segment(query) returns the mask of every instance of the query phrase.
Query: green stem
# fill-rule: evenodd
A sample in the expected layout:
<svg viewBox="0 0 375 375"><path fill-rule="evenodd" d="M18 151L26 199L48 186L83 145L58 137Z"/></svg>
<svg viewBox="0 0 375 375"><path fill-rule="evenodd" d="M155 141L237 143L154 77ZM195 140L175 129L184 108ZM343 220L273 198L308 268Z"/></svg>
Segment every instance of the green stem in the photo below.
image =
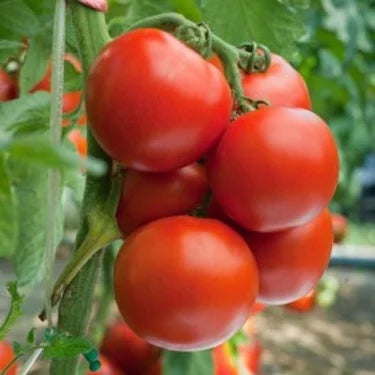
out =
<svg viewBox="0 0 375 375"><path fill-rule="evenodd" d="M92 305L94 286L97 278L98 270L101 260L101 253L98 253L85 265L65 291L59 309L59 329L75 336L81 336L86 334ZM94 59L101 49L110 41L103 14L83 6L76 1L70 1L69 5L72 12L74 25L80 49L83 66L84 76L87 77L89 69ZM82 209L82 223L77 238L77 249L82 244L87 235L89 226L88 219L90 212L96 211L105 206L111 186L111 160L99 146L88 127L88 150L90 155L103 160L107 163L108 169L107 174L98 178L90 175L87 176L86 185ZM50 375L73 375L77 374L78 361L79 357L63 361L53 360L50 369Z"/></svg>
<svg viewBox="0 0 375 375"><path fill-rule="evenodd" d="M226 42L212 33L212 48L215 53L217 53L223 64L226 77L234 93L238 107L241 111L246 112L255 109L245 97L242 86L241 80L241 76L238 65L240 57L243 59L250 54L244 50L240 50ZM174 31L178 26L197 27L195 23L176 13L164 13L164 14L148 17L132 25L129 30L145 27L161 28L167 31Z"/></svg>
<svg viewBox="0 0 375 375"><path fill-rule="evenodd" d="M56 147L60 144L61 140L62 104L64 73L65 32L65 0L56 0L53 41L52 50L52 78L51 103L49 129L49 139L52 145ZM44 303L49 327L53 326L52 317L52 311L50 299L51 291L53 283L52 278L52 269L54 262L56 246L56 238L57 210L61 196L60 179L60 172L56 169L50 169L48 175L48 182L47 205L48 209L47 216L47 228L49 228L46 235L46 266L47 264L45 283L45 292Z"/></svg>

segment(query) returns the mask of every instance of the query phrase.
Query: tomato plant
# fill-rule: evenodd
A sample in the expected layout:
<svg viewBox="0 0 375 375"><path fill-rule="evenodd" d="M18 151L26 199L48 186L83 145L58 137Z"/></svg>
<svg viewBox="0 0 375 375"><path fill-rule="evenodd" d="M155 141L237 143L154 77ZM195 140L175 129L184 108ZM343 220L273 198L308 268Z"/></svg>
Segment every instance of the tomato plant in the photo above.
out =
<svg viewBox="0 0 375 375"><path fill-rule="evenodd" d="M280 230L303 224L315 217L329 202L335 190L338 177L338 158L336 146L333 137L324 121L311 112L301 109L278 107L270 107L251 112L235 120L224 135L217 148L208 158L207 173L214 197L228 216L245 228L256 231L267 232Z"/></svg>
<svg viewBox="0 0 375 375"><path fill-rule="evenodd" d="M108 329L103 340L101 347L101 351L111 362L124 371L130 374L144 372L152 368L157 361L161 351L138 336L123 322L118 321L111 325Z"/></svg>
<svg viewBox="0 0 375 375"><path fill-rule="evenodd" d="M89 123L98 141L111 157L134 169L153 172L169 171L189 164L199 159L214 143L222 133L229 122L231 103L230 89L221 72L196 53L168 33L155 29L139 29L120 36L107 45L95 62L90 72L87 85L86 106Z"/></svg>
<svg viewBox="0 0 375 375"><path fill-rule="evenodd" d="M255 257L259 272L259 290L258 301L268 304L285 304L296 300L302 297L314 288L328 265L333 243L333 233L330 214L326 209L315 218L306 224L283 231L270 233L249 232L244 236Z"/></svg>
<svg viewBox="0 0 375 375"><path fill-rule="evenodd" d="M162 217L188 213L196 208L203 200L205 194L208 190L208 184L206 179L204 167L196 163L174 171L162 173L150 173L131 170L127 172L120 199L117 211L117 222L120 229L124 235L128 234L140 225Z"/></svg>
<svg viewBox="0 0 375 375"><path fill-rule="evenodd" d="M244 74L242 81L245 95L254 100L267 100L271 106L282 106L294 108L300 108L311 109L311 102L309 92L303 78L285 59L278 55L272 54L270 67L265 72Z"/></svg>
<svg viewBox="0 0 375 375"><path fill-rule="evenodd" d="M5 341L1 341L3 342L0 342L0 371L5 369L8 364L12 361L15 355L13 349L9 343ZM15 363L8 369L7 374L8 375L16 375L17 373L18 365L19 364Z"/></svg>
<svg viewBox="0 0 375 375"><path fill-rule="evenodd" d="M187 216L177 216L157 220L141 228L132 234L123 245L116 262L114 277L114 284L117 303L125 320L134 331L148 341L156 345L175 350L196 350L209 348L221 343L243 325L249 315L258 291L258 274L255 262L246 244L240 236L230 228L216 220L195 218Z"/></svg>

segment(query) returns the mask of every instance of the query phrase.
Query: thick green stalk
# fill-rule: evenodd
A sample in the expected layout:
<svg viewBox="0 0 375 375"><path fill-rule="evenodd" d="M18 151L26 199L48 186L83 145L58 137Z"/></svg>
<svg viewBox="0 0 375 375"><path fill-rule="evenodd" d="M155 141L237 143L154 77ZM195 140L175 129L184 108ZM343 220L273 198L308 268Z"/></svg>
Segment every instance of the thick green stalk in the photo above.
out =
<svg viewBox="0 0 375 375"><path fill-rule="evenodd" d="M85 335L87 331L89 318L92 306L93 293L101 258L101 252L93 257L79 273L65 291L59 309L59 329L66 331L75 336ZM73 20L79 44L84 76L87 77L89 68L97 54L110 39L107 30L103 14L83 6L74 0L68 3L73 16ZM76 248L85 240L88 230L88 218L93 210L97 210L104 206L111 188L111 160L97 144L88 127L88 147L89 155L106 161L108 166L107 174L101 177L87 176L82 212L82 223L77 238ZM78 365L78 358L61 361L56 360L51 363L50 375L76 375Z"/></svg>

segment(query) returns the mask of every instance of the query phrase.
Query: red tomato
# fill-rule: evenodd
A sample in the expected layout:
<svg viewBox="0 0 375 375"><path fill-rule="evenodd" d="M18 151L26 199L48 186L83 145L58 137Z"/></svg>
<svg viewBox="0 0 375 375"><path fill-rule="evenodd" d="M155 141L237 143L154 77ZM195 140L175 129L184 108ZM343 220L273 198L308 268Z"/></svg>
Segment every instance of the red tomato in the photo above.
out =
<svg viewBox="0 0 375 375"><path fill-rule="evenodd" d="M246 367L251 373L255 375L259 373L260 362L262 350L261 342L257 339L250 344L245 345L241 345L239 348L240 353L240 357L242 361Z"/></svg>
<svg viewBox="0 0 375 375"><path fill-rule="evenodd" d="M207 61L216 67L220 72L224 74L224 68L222 63L218 55L214 54L214 55L210 57Z"/></svg>
<svg viewBox="0 0 375 375"><path fill-rule="evenodd" d="M153 366L148 370L144 373L141 374L143 375L162 375L163 373L163 369L162 362L161 360L157 360L159 361L155 362Z"/></svg>
<svg viewBox="0 0 375 375"><path fill-rule="evenodd" d="M176 216L157 220L140 228L129 237L121 249L116 262L114 276L114 286L117 303L124 318L132 329L147 341L164 348L185 351L206 349L220 344L237 331L245 322L249 315L258 291L258 275L255 261L244 240L233 230L217 220L198 218L187 216Z"/></svg>
<svg viewBox="0 0 375 375"><path fill-rule="evenodd" d="M101 348L101 352L114 364L119 368L131 374L148 370L157 360L160 354L160 349L153 346L138 336L123 322L119 321L109 327L105 335Z"/></svg>
<svg viewBox="0 0 375 375"><path fill-rule="evenodd" d="M0 69L0 102L3 102L14 99L17 97L18 93L18 88L16 82L8 74L8 73L3 70Z"/></svg>
<svg viewBox="0 0 375 375"><path fill-rule="evenodd" d="M273 106L295 107L300 108L311 109L311 102L308 90L304 80L300 74L285 60L280 56L272 53L271 60L271 64L267 71L263 73L256 73L244 74L242 83L245 95L255 100L267 100Z"/></svg>
<svg viewBox="0 0 375 375"><path fill-rule="evenodd" d="M214 375L238 375L238 371L232 356L231 356L229 344L228 343L224 343L213 350L214 373Z"/></svg>
<svg viewBox="0 0 375 375"><path fill-rule="evenodd" d="M81 91L70 92L64 93L63 98L63 113L68 113L73 111L79 106L81 97ZM36 84L30 91L31 93L39 91L44 91L51 92L51 83L52 71L51 62L48 62L47 68L46 72L41 81ZM69 54L65 54L64 59L66 61L73 65L73 66L78 72L82 72L82 68L80 62L73 56ZM64 125L66 126L66 122Z"/></svg>
<svg viewBox="0 0 375 375"><path fill-rule="evenodd" d="M262 232L268 232L280 230L303 224L314 218L328 204L335 190L338 177L338 155L334 139L327 125L316 115L306 110L281 107L267 107L244 115L233 122L224 135L215 151L210 155L207 165L207 173L214 197L228 216L247 229Z"/></svg>
<svg viewBox="0 0 375 375"><path fill-rule="evenodd" d="M348 231L348 224L347 220L343 215L335 213L332 213L331 216L334 234L334 242L337 243L341 243L347 235Z"/></svg>
<svg viewBox="0 0 375 375"><path fill-rule="evenodd" d="M301 298L286 305L287 308L300 312L308 312L312 310L315 305L316 301L316 293L315 289L314 289Z"/></svg>
<svg viewBox="0 0 375 375"><path fill-rule="evenodd" d="M102 355L100 355L101 367L98 371L94 372L92 371L88 371L87 370L86 375L126 375L125 373L121 371L112 364L107 358Z"/></svg>
<svg viewBox="0 0 375 375"><path fill-rule="evenodd" d="M5 341L1 341L3 342L0 342L0 371L4 370L9 363L11 362L15 355L13 349L11 345ZM11 368L7 371L7 375L16 375L18 367L18 363L14 363Z"/></svg>
<svg viewBox="0 0 375 375"><path fill-rule="evenodd" d="M333 231L329 212L326 208L321 214L306 224L280 232L268 233L249 232L244 236L255 257L259 271L260 283L258 301L269 304L286 304L302 297L315 287L328 264L333 242Z"/></svg>
<svg viewBox="0 0 375 375"><path fill-rule="evenodd" d="M82 134L80 130L76 129L72 129L68 134L68 139L72 142L80 156L85 157L87 156L87 142L86 137Z"/></svg>
<svg viewBox="0 0 375 375"><path fill-rule="evenodd" d="M93 64L88 79L86 101L88 120L98 141L111 157L133 169L154 172L169 171L192 163L212 147L229 123L231 108L231 92L226 80L220 71L170 34L157 29L139 29L120 36L109 43Z"/></svg>
<svg viewBox="0 0 375 375"><path fill-rule="evenodd" d="M171 172L157 173L140 172L132 170L128 170L125 180L117 211L117 222L120 229L125 236L141 225L156 219L163 217L189 213L201 203L208 188L204 167L196 163Z"/></svg>

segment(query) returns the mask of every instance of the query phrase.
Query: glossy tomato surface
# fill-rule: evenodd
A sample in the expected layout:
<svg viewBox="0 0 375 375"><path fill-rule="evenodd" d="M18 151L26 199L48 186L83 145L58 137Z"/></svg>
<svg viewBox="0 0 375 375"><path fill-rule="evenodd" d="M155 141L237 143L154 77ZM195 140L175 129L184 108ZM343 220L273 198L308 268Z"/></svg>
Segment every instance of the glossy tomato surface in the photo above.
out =
<svg viewBox="0 0 375 375"><path fill-rule="evenodd" d="M209 190L204 167L196 163L170 172L158 173L142 172L131 170L127 172L119 202L116 216L118 225L121 231L124 235L128 234L140 225L162 217L171 216L181 214L186 214L195 209L203 200L205 193Z"/></svg>
<svg viewBox="0 0 375 375"><path fill-rule="evenodd" d="M330 214L326 208L324 211L311 221L304 225L275 233L267 233L249 232L244 237L255 256L259 272L260 283L258 301L269 304L285 304L296 300L304 296L314 288L328 265L333 243L333 233Z"/></svg>
<svg viewBox="0 0 375 375"><path fill-rule="evenodd" d="M305 82L301 75L284 59L280 55L271 54L271 64L267 71L263 73L254 73L244 74L242 80L244 94L254 100L267 100L271 106L281 106L311 109L311 102L309 93Z"/></svg>
<svg viewBox="0 0 375 375"><path fill-rule="evenodd" d="M8 73L3 70L0 69L0 102L11 100L16 98L18 94L18 88L16 83L14 79L8 75Z"/></svg>
<svg viewBox="0 0 375 375"><path fill-rule="evenodd" d="M14 356L14 352L12 347L8 342L4 341L3 341L1 342L0 343L0 372L5 369L8 364L13 360ZM17 362L7 371L7 375L16 375L18 367L18 366Z"/></svg>
<svg viewBox="0 0 375 375"><path fill-rule="evenodd" d="M86 100L86 107L89 122L98 141L109 155L114 159L133 169L154 172L169 171L192 163L209 150L228 125L231 111L231 94L230 89L222 73L215 67L170 34L156 29L138 29L118 37L108 44L93 64L88 80Z"/></svg>
<svg viewBox="0 0 375 375"><path fill-rule="evenodd" d="M100 355L101 367L98 371L88 371L87 370L86 375L126 375L126 373L120 370L113 365L107 358L102 355Z"/></svg>
<svg viewBox="0 0 375 375"><path fill-rule="evenodd" d="M121 249L116 262L114 276L114 288L118 306L125 320L134 331L149 342L168 349L185 351L206 349L220 344L237 331L246 322L258 292L258 274L254 258L244 240L233 230L217 220L197 218L188 216L176 216L157 220L138 229L128 238Z"/></svg>
<svg viewBox="0 0 375 375"><path fill-rule="evenodd" d="M269 107L245 114L232 123L224 135L215 151L210 155L207 165L207 173L214 197L226 214L245 228L255 231L268 232L280 230L303 224L315 217L327 205L334 193L338 177L338 153L333 136L324 121L310 111L281 107Z"/></svg>
<svg viewBox="0 0 375 375"><path fill-rule="evenodd" d="M140 337L135 334L124 321L119 321L111 325L106 332L101 347L101 352L114 364L119 368L131 374L136 373L142 373L147 370L151 369L158 359L160 353L160 349L150 344Z"/></svg>

